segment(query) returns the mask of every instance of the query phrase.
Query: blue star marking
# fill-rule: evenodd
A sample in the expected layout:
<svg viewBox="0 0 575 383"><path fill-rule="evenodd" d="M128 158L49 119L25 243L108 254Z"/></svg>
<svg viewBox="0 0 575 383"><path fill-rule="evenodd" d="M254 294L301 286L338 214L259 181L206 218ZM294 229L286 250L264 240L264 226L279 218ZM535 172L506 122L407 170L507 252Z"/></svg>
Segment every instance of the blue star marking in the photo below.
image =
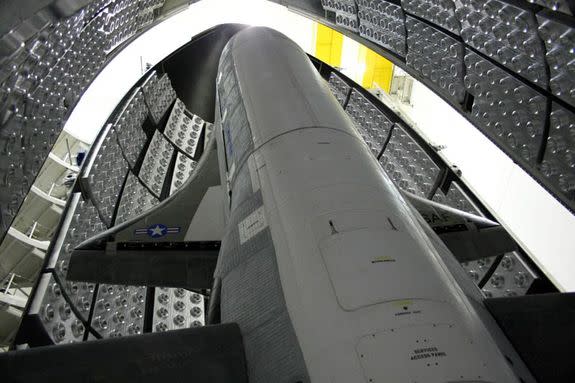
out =
<svg viewBox="0 0 575 383"><path fill-rule="evenodd" d="M165 225L161 224L157 224L150 226L147 230L148 236L152 237L153 238L158 238L163 236L167 234L168 229Z"/></svg>

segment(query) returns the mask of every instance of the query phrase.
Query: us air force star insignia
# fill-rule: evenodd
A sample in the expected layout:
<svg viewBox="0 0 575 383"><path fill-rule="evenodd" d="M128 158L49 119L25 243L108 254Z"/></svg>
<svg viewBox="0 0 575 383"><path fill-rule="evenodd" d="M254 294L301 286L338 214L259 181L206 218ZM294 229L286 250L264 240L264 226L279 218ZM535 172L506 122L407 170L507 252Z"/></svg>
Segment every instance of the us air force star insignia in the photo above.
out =
<svg viewBox="0 0 575 383"><path fill-rule="evenodd" d="M148 229L148 235L151 237L160 237L166 234L167 228L163 225L158 224L149 228Z"/></svg>
<svg viewBox="0 0 575 383"><path fill-rule="evenodd" d="M146 228L140 228L135 230L135 235L143 235L145 234L152 238L159 238L169 234L175 234L180 232L180 227L168 227L162 224L154 224Z"/></svg>

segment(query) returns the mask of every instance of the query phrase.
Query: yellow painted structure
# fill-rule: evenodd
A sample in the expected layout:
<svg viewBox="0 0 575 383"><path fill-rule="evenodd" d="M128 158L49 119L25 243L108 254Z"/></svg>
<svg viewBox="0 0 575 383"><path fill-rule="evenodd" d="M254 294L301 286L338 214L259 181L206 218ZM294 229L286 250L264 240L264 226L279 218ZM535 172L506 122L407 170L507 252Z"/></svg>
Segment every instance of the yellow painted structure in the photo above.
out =
<svg viewBox="0 0 575 383"><path fill-rule="evenodd" d="M393 64L388 60L364 46L361 46L359 54L362 61L365 62L365 70L361 85L366 89L370 89L378 86L388 94L390 90L393 71Z"/></svg>
<svg viewBox="0 0 575 383"><path fill-rule="evenodd" d="M319 59L333 67L340 67L342 54L343 40L344 36L340 33L328 27L318 23L315 23L315 42L316 40L315 56Z"/></svg>
<svg viewBox="0 0 575 383"><path fill-rule="evenodd" d="M355 50L352 54L357 54L357 63L356 68L365 68L362 75L357 79L361 86L367 89L375 88L377 86L386 92L389 92L393 73L393 64L388 60L364 46L360 44L359 51ZM348 39L340 33L322 24L316 23L314 28L315 34L315 57L334 67L340 68L342 63L342 55L346 55L344 47L344 39ZM343 60L348 63L350 60Z"/></svg>

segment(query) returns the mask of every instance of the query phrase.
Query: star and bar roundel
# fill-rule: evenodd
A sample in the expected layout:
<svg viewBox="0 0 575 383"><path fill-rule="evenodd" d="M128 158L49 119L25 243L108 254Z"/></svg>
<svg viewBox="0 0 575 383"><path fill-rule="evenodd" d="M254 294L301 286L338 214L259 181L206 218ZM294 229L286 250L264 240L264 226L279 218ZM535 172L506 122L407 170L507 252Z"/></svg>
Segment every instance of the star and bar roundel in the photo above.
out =
<svg viewBox="0 0 575 383"><path fill-rule="evenodd" d="M140 228L135 230L135 235L146 235L152 238L160 238L166 235L172 234L176 234L180 232L180 227L168 227L163 224L154 224L146 228Z"/></svg>

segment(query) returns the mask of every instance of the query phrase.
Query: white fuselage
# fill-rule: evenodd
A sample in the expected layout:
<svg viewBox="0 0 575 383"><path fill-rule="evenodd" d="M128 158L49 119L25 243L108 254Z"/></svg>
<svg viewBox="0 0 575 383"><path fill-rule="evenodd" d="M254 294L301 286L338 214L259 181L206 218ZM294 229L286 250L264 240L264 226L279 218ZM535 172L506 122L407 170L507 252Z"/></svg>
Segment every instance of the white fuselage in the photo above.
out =
<svg viewBox="0 0 575 383"><path fill-rule="evenodd" d="M252 186L261 190L266 224L270 227L286 306L312 382L515 382L519 381L492 337L438 254L437 250L414 213L367 148L351 122L305 54L297 45L279 33L263 28L250 28L236 35L231 49L237 77L251 129L254 147L249 157ZM227 164L235 171L244 164Z"/></svg>

